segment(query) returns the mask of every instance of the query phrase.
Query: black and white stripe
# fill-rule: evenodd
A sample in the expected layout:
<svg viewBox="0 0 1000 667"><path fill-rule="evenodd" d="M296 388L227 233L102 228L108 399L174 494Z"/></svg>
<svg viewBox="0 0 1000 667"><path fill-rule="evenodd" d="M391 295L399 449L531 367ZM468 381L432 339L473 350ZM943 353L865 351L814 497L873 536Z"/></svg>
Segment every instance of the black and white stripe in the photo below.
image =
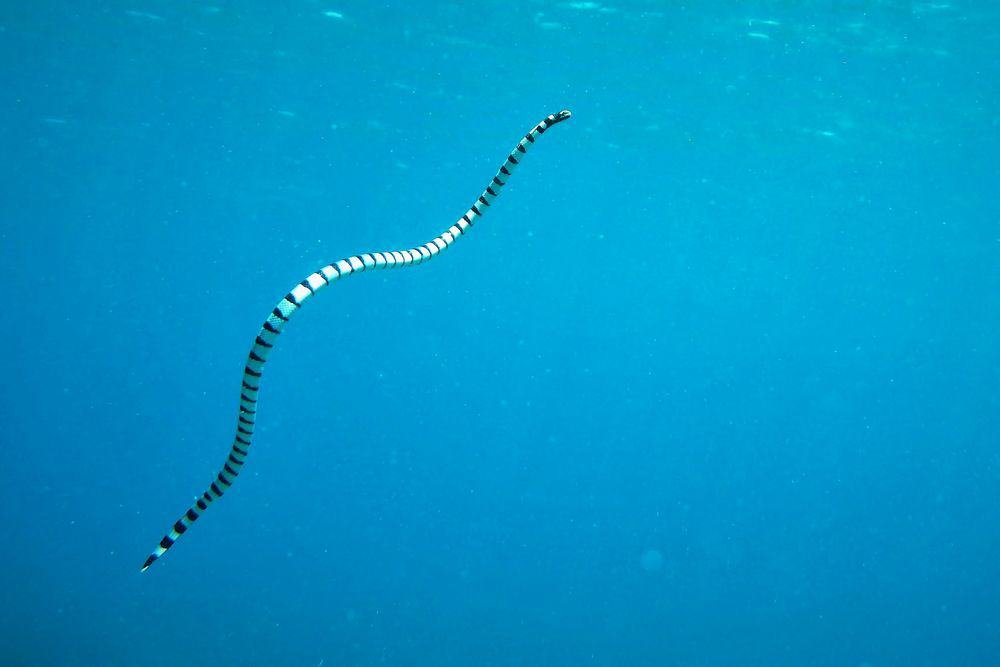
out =
<svg viewBox="0 0 1000 667"><path fill-rule="evenodd" d="M366 253L349 257L325 266L311 274L283 297L265 320L251 347L243 373L235 437L227 459L209 487L174 524L142 566L143 572L175 543L202 514L231 487L246 461L251 444L256 417L258 394L264 366L284 326L299 308L320 289L353 274L371 270L394 268L424 263L446 249L471 228L493 202L524 155L540 135L553 125L569 118L571 113L565 110L548 116L534 127L516 146L487 187L467 212L443 233L427 243L408 250Z"/></svg>

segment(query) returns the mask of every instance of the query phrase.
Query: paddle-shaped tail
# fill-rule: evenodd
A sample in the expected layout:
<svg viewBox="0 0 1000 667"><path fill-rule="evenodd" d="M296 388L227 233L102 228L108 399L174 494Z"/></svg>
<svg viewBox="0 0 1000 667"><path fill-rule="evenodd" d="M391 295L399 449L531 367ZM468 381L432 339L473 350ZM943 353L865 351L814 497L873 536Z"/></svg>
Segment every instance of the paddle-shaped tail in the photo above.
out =
<svg viewBox="0 0 1000 667"><path fill-rule="evenodd" d="M286 323L310 297L326 286L353 274L372 270L396 268L421 264L435 257L468 231L492 204L523 157L539 137L551 126L569 118L571 113L565 110L548 116L534 127L514 148L490 183L467 212L442 234L421 246L407 250L367 253L336 261L309 275L280 300L264 322L251 347L243 374L234 442L224 465L208 488L174 524L142 566L142 572L147 569L174 544L209 507L225 494L241 471L249 452L257 414L257 402L264 365Z"/></svg>

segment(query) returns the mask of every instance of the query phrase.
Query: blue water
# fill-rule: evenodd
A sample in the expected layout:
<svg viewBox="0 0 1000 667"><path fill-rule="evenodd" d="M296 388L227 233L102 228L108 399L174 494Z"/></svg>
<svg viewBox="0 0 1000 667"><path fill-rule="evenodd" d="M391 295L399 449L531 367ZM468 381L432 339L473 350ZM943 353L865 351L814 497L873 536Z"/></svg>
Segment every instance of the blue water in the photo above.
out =
<svg viewBox="0 0 1000 667"><path fill-rule="evenodd" d="M411 665L848 666L1000 664L1000 89L1000 9L985 0L816 0L809 2L420 2L60 2L43 0L0 7L0 288L2 292L0 665ZM575 115L539 140L484 221L431 265L352 278L317 295L285 330L265 372L253 454L235 486L148 573L138 573L145 556L220 467L231 441L244 356L261 321L286 291L323 264L362 251L413 247L446 229L469 207L517 140L544 116L568 107Z"/></svg>

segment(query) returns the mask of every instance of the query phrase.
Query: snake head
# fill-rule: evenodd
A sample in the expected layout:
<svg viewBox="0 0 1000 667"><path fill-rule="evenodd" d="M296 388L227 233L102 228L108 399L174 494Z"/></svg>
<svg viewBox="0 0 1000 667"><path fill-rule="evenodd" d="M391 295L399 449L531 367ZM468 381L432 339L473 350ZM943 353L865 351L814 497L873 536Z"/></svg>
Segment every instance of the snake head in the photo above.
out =
<svg viewBox="0 0 1000 667"><path fill-rule="evenodd" d="M552 124L557 123L570 118L572 114L569 110L563 110L553 115Z"/></svg>

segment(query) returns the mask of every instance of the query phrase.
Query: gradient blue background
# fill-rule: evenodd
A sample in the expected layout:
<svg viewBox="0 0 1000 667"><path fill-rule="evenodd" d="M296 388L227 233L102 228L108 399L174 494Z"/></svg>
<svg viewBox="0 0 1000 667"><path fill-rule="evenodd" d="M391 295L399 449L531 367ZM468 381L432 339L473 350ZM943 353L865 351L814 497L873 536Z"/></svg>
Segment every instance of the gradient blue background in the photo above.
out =
<svg viewBox="0 0 1000 667"><path fill-rule="evenodd" d="M1000 665L1000 174L1000 10L990 1L530 2L63 2L39 1L0 8L0 272L3 338L0 447L0 662L4 665L679 665ZM575 116L540 140L487 218L444 257L425 267L359 277L321 293L288 327L267 368L254 451L236 486L149 573L138 574L144 557L220 466L231 440L244 355L263 317L292 285L323 264L360 251L410 247L444 230L469 206L519 137L544 116L567 107Z"/></svg>

